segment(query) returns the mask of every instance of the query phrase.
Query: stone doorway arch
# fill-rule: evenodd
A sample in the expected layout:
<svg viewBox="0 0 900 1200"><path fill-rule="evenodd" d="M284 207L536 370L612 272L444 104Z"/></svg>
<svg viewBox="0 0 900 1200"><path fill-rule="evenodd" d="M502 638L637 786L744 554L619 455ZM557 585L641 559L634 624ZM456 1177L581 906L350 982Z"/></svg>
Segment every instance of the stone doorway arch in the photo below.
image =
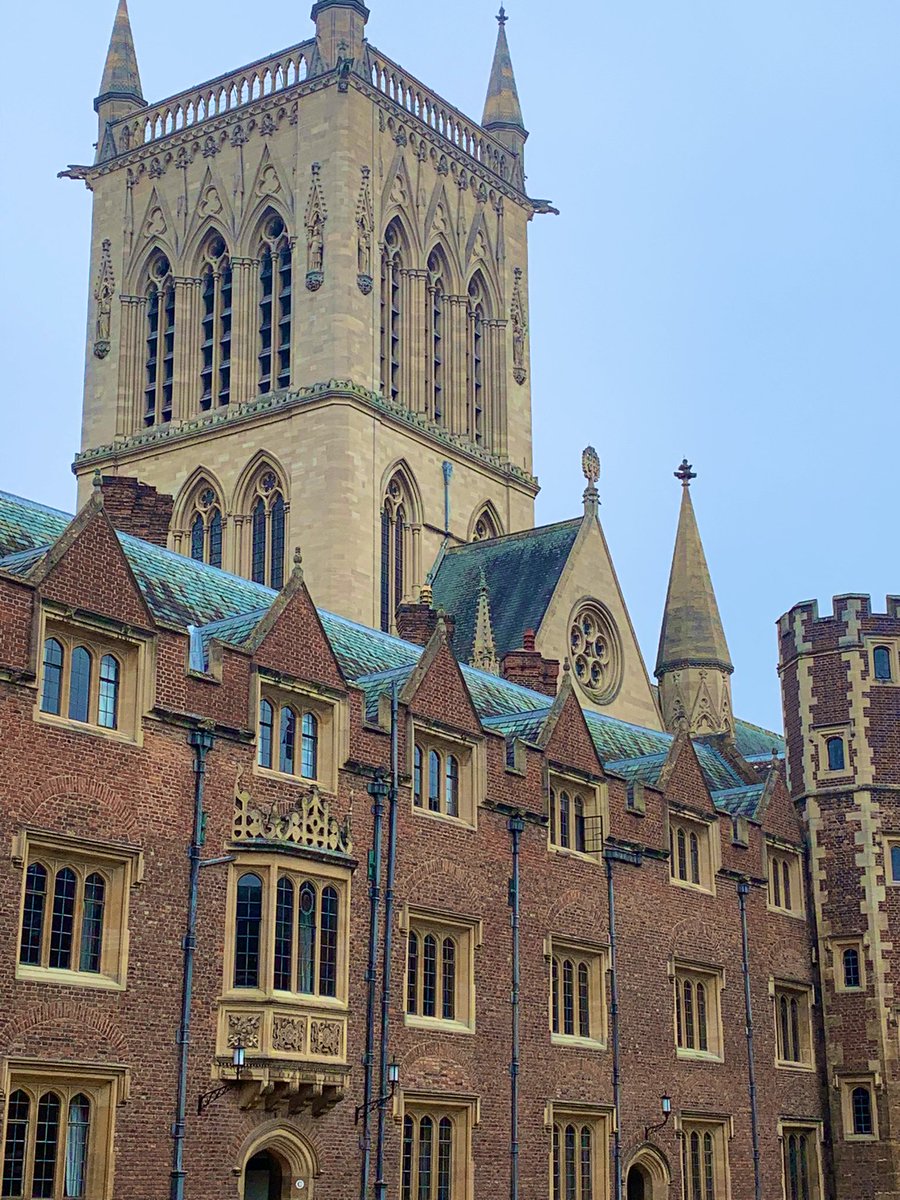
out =
<svg viewBox="0 0 900 1200"><path fill-rule="evenodd" d="M668 1200L670 1195L671 1173L666 1159L655 1146L645 1145L636 1151L631 1160L626 1175L626 1200Z"/></svg>
<svg viewBox="0 0 900 1200"><path fill-rule="evenodd" d="M313 1200L315 1193L315 1179L317 1168L313 1150L300 1134L287 1126L277 1126L258 1133L245 1148L237 1172L239 1177L238 1200Z"/></svg>

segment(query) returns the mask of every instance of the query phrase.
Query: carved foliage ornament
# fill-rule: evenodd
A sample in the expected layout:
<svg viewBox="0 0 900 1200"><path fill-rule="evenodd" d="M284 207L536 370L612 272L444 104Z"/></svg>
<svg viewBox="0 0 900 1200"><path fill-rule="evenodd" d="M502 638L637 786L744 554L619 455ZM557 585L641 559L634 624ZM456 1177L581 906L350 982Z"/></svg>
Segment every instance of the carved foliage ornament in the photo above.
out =
<svg viewBox="0 0 900 1200"><path fill-rule="evenodd" d="M233 1049L239 1045L248 1050L256 1050L260 1049L261 1017L256 1015L244 1014L229 1014L227 1020L226 1043L229 1049Z"/></svg>
<svg viewBox="0 0 900 1200"><path fill-rule="evenodd" d="M101 258L94 290L94 298L97 304L93 353L99 359L105 358L110 351L110 324L112 300L115 294L116 287L111 258L111 241L105 238L102 243Z"/></svg>
<svg viewBox="0 0 900 1200"><path fill-rule="evenodd" d="M236 786L233 837L235 842L266 841L340 853L349 856L352 852L351 819L349 815L343 823L331 814L329 802L321 797L315 785L295 803L287 807L276 805L266 809L254 803L249 791L241 788L240 774Z"/></svg>
<svg viewBox="0 0 900 1200"><path fill-rule="evenodd" d="M310 1027L310 1053L315 1056L330 1057L337 1057L341 1055L342 1039L342 1026L337 1022L318 1020L312 1020Z"/></svg>
<svg viewBox="0 0 900 1200"><path fill-rule="evenodd" d="M312 181L305 216L305 224L307 232L307 264L306 287L313 292L319 290L324 280L324 227L327 217L320 179L320 163L312 163Z"/></svg>

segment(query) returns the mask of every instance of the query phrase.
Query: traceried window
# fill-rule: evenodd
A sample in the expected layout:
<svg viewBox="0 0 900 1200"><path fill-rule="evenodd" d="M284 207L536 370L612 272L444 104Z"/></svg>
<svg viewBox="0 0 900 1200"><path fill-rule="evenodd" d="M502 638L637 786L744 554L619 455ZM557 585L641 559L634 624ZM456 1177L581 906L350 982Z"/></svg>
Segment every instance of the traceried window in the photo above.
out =
<svg viewBox="0 0 900 1200"><path fill-rule="evenodd" d="M820 1200L820 1193L819 1132L815 1127L795 1126L785 1126L782 1131L784 1185L786 1200Z"/></svg>
<svg viewBox="0 0 900 1200"><path fill-rule="evenodd" d="M704 822L670 814L669 825L670 853L670 876L673 882L690 885L708 890L712 887L711 841L709 826Z"/></svg>
<svg viewBox="0 0 900 1200"><path fill-rule="evenodd" d="M221 568L223 551L223 524L222 509L215 492L209 485L203 485L198 491L189 516L190 557L197 561Z"/></svg>
<svg viewBox="0 0 900 1200"><path fill-rule="evenodd" d="M726 1200L727 1175L725 1130L722 1124L685 1121L683 1126L682 1147L682 1164L685 1200Z"/></svg>
<svg viewBox="0 0 900 1200"><path fill-rule="evenodd" d="M232 296L233 290L231 265L224 239L218 234L213 234L204 247L201 274L201 336L200 409L206 411L229 404L231 397Z"/></svg>
<svg viewBox="0 0 900 1200"><path fill-rule="evenodd" d="M319 753L320 721L316 713L301 707L299 703L284 703L265 695L260 699L258 743L258 766L311 781L319 779Z"/></svg>
<svg viewBox="0 0 900 1200"><path fill-rule="evenodd" d="M468 436L478 445L489 444L490 438L488 398L489 392L486 365L486 335L487 303L485 287L480 275L476 274L469 283L467 312L468 340L467 347L469 403Z"/></svg>
<svg viewBox="0 0 900 1200"><path fill-rule="evenodd" d="M472 749L463 743L458 745L423 732L416 736L413 752L413 803L414 809L440 816L471 820L472 808Z"/></svg>
<svg viewBox="0 0 900 1200"><path fill-rule="evenodd" d="M572 667L575 680L581 690L597 703L607 704L618 694L623 675L623 657L620 639L613 618L599 601L589 600L579 604L570 620L570 646Z"/></svg>
<svg viewBox="0 0 900 1200"><path fill-rule="evenodd" d="M291 371L292 257L290 241L282 218L273 214L265 221L259 253L259 282L258 389L261 394L290 386Z"/></svg>
<svg viewBox="0 0 900 1200"><path fill-rule="evenodd" d="M796 852L774 847L770 844L767 848L768 882L768 897L769 907L784 912L801 915L804 909L802 889L800 858Z"/></svg>
<svg viewBox="0 0 900 1200"><path fill-rule="evenodd" d="M146 427L172 422L173 414L173 391L175 335L175 288L168 259L160 253L151 262L146 297L144 414L143 422Z"/></svg>
<svg viewBox="0 0 900 1200"><path fill-rule="evenodd" d="M474 923L423 911L411 910L408 918L405 1010L408 1024L439 1022L449 1027L472 1029L474 1025L474 945L477 930Z"/></svg>
<svg viewBox="0 0 900 1200"><path fill-rule="evenodd" d="M52 634L46 638L43 646L40 709L42 714L109 731L127 732L134 723L135 676L137 668L135 647L117 643L113 645L95 634L54 626Z"/></svg>
<svg viewBox="0 0 900 1200"><path fill-rule="evenodd" d="M238 874L235 891L233 988L281 992L332 999L338 998L341 966L342 890L340 884L277 867L266 870L248 870Z"/></svg>
<svg viewBox="0 0 900 1200"><path fill-rule="evenodd" d="M409 486L403 474L398 471L390 480L382 503L381 522L381 568L380 575L381 627L386 633L395 629L397 609L402 604L413 586L412 569L412 501Z"/></svg>
<svg viewBox="0 0 900 1200"><path fill-rule="evenodd" d="M812 1046L810 1022L810 998L808 989L776 984L774 999L777 1055L779 1063L786 1065L812 1065Z"/></svg>
<svg viewBox="0 0 900 1200"><path fill-rule="evenodd" d="M283 490L274 471L267 469L262 472L250 494L251 551L250 574L253 581L264 584L276 590L281 589L284 583L284 565L287 510Z"/></svg>
<svg viewBox="0 0 900 1200"><path fill-rule="evenodd" d="M595 1113L576 1109L570 1112L553 1105L550 1168L551 1200L602 1200L606 1195L605 1179L608 1168L606 1159L607 1121Z"/></svg>
<svg viewBox="0 0 900 1200"><path fill-rule="evenodd" d="M24 864L23 893L18 944L18 976L26 978L58 982L64 972L66 981L100 988L123 982L125 934L129 888L133 875L135 855L93 852L71 845L71 839L45 839L37 834L29 837Z"/></svg>
<svg viewBox="0 0 900 1200"><path fill-rule="evenodd" d="M601 1044L605 1043L604 953L599 950L562 942L554 938L552 943L550 1005L550 1027L554 1040L574 1039Z"/></svg>
<svg viewBox="0 0 900 1200"><path fill-rule="evenodd" d="M721 1041L719 1012L721 977L718 972L683 966L676 966L674 981L676 1046L679 1056L690 1057L698 1056L721 1057Z"/></svg>
<svg viewBox="0 0 900 1200"><path fill-rule="evenodd" d="M403 380L403 356L406 352L403 337L403 308L405 284L404 258L405 242L400 223L394 219L387 228L384 237L381 265L381 390L384 397L395 402L402 398Z"/></svg>
<svg viewBox="0 0 900 1200"><path fill-rule="evenodd" d="M467 1105L444 1105L437 1099L433 1102L405 1103L401 1144L401 1175L400 1200L470 1200L468 1173L470 1109Z"/></svg>
<svg viewBox="0 0 900 1200"><path fill-rule="evenodd" d="M445 309L447 301L448 271L445 258L439 249L435 249L428 258L428 331L430 362L428 379L429 395L429 414L435 422L441 425L446 425L445 398L445 359L447 330Z"/></svg>
<svg viewBox="0 0 900 1200"><path fill-rule="evenodd" d="M485 506L476 518L472 530L472 541L481 541L493 539L502 535L502 531L491 508Z"/></svg>

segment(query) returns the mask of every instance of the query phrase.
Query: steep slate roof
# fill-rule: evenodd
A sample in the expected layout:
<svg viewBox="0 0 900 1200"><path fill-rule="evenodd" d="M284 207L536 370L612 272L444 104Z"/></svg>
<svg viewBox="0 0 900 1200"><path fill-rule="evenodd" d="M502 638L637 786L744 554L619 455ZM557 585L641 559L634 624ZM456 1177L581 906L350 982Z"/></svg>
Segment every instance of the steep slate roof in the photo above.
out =
<svg viewBox="0 0 900 1200"><path fill-rule="evenodd" d="M245 644L276 598L276 591L120 532L117 537L155 619L188 629L191 639L191 666L198 670L206 669L212 639L238 647ZM423 653L423 648L320 609L319 616L345 677L363 688L368 716L376 716L380 697L389 693L395 680L402 685ZM472 568L477 582L482 564L469 565L469 557L493 559L503 588L530 598L533 590L519 568L521 562L535 572L530 584L537 584L542 566L553 572L554 586L581 522L577 520L520 535L467 546L446 556L464 560L454 579L460 588ZM462 664L462 674L484 727L527 742L535 742L551 710L548 696ZM608 771L624 778L656 782L673 740L672 734L646 729L599 713L584 713L594 744ZM72 521L67 514L0 492L0 571L21 575L41 559ZM753 816L762 793L762 785L746 785L715 748L696 741L694 747L716 804L725 811ZM784 748L780 736L739 721L738 735L748 749Z"/></svg>
<svg viewBox="0 0 900 1200"><path fill-rule="evenodd" d="M771 759L773 749L779 757L785 754L785 745L783 736L742 720L735 719L734 726L735 745L739 753L747 760L753 762L766 761Z"/></svg>
<svg viewBox="0 0 900 1200"><path fill-rule="evenodd" d="M730 656L691 499L689 480L683 486L681 507L660 638L656 669L657 677L665 670L687 664L696 665L708 664L732 670Z"/></svg>
<svg viewBox="0 0 900 1200"><path fill-rule="evenodd" d="M454 651L462 663L472 658L478 599L482 570L487 583L494 640L498 659L509 651L521 648L523 632L528 629L538 630L573 546L582 521L581 517L554 524L452 548L443 555L433 581L433 597L437 606L452 614L455 620Z"/></svg>

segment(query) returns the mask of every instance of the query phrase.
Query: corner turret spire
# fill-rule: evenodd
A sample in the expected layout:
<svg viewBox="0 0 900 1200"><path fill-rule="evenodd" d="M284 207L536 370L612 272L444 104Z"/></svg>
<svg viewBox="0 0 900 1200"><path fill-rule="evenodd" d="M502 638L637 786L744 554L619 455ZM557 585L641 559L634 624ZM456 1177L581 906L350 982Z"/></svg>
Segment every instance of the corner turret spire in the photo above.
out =
<svg viewBox="0 0 900 1200"><path fill-rule="evenodd" d="M136 54L126 0L119 0L99 91L94 103L95 111L100 112L100 107L110 101L127 101L139 106L145 105L141 84Z"/></svg>
<svg viewBox="0 0 900 1200"><path fill-rule="evenodd" d="M482 126L521 157L528 134L525 128L506 32L507 14L502 6L497 18L499 26L496 46L482 121Z"/></svg>
<svg viewBox="0 0 900 1200"><path fill-rule="evenodd" d="M685 458L674 475L682 483L682 501L662 626L655 673L660 682L660 699L666 728L672 730L680 720L686 719L692 733L729 733L732 728L730 682L733 667L691 499L690 483L697 476Z"/></svg>

